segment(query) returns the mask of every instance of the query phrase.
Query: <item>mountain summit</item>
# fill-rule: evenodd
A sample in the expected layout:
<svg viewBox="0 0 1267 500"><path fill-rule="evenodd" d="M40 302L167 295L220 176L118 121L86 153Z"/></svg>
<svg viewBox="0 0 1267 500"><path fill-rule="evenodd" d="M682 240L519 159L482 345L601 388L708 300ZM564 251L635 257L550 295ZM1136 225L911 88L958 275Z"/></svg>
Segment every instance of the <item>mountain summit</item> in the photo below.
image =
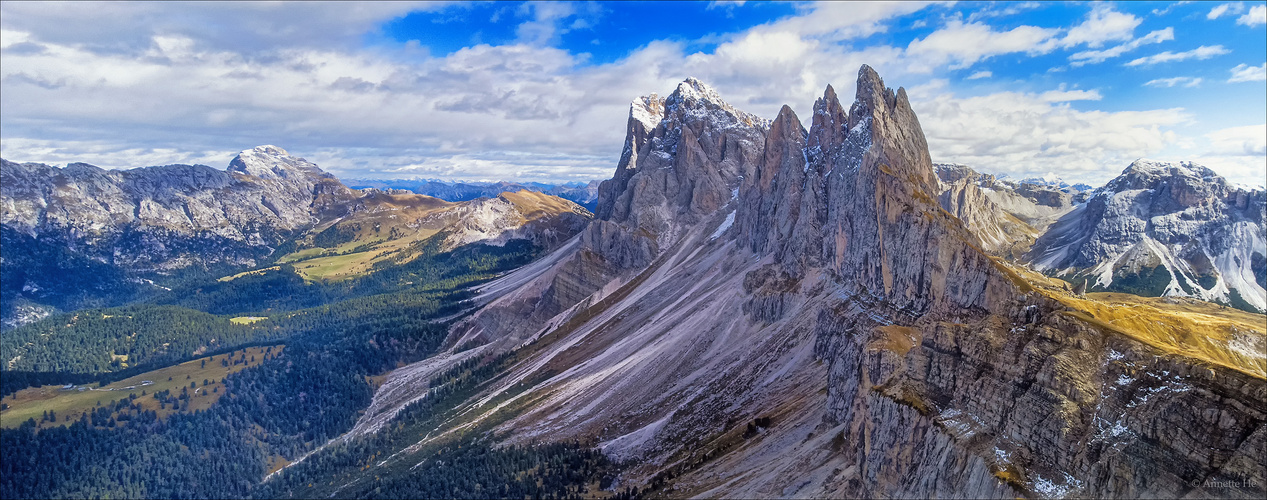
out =
<svg viewBox="0 0 1267 500"><path fill-rule="evenodd" d="M1089 200L1054 224L1024 257L1039 271L1068 275L1068 279L1089 281L1090 289L1121 291L1150 296L1188 296L1229 303L1248 310L1267 311L1267 244L1264 240L1267 215L1267 192L1233 186L1208 168L1190 162L1168 163L1140 159L1132 163L1117 177L1093 192Z"/></svg>
<svg viewBox="0 0 1267 500"><path fill-rule="evenodd" d="M602 183L596 220L574 240L537 262L480 289L477 312L453 325L441 356L393 372L349 438L384 427L406 404L426 396L427 381L450 367L516 352L510 370L458 409L463 427L486 425L508 444L544 439L594 442L608 456L630 461L621 481L677 495L715 497L964 497L987 498L1190 494L1194 480L1249 478L1261 486L1267 401L1260 390L1267 362L1240 346L1262 341L1262 328L1233 317L1205 326L1183 311L1212 310L1195 303L1176 310L1151 299L1114 297L1112 304L1073 293L1066 284L989 255L974 228L942 207L942 183L904 89L891 90L872 68L860 68L855 100L846 109L830 86L816 103L810 131L786 105L769 123L735 110L701 84L690 79L663 101L652 95L632 103L624 150L613 179ZM1038 221L1066 212L1072 195L1038 185L1025 192L1055 200L997 198ZM413 448L438 439L428 433Z"/></svg>

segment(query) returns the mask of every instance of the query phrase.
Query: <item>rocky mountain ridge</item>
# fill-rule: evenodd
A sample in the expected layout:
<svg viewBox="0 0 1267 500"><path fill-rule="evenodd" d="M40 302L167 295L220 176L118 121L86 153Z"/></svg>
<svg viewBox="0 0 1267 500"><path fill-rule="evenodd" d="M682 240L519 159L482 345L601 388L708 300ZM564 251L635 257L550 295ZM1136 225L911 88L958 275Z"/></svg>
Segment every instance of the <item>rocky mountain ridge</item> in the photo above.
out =
<svg viewBox="0 0 1267 500"><path fill-rule="evenodd" d="M515 352L519 363L459 410L463 421L451 433L491 418L496 434L511 443L577 439L633 463L621 480L671 496L742 497L877 497L1256 496L1263 492L1267 407L1264 357L1236 346L1263 341L1262 327L1242 318L1195 324L1186 311L1212 312L1201 305L1160 307L1119 296L1075 297L1064 285L988 254L973 222L953 215L944 185L958 183L962 197L1018 206L1035 219L1052 219L1069 206L990 197L978 183L935 171L905 89L890 90L871 68L864 66L848 111L829 86L818 101L808 132L788 106L769 122L736 111L696 80L686 80L670 97L646 96L632 103L624 151L613 179L602 183L596 221L552 255L480 289L479 311L454 326L446 345L464 347L392 373L350 438L374 431L405 404L425 396L428 379L456 362ZM439 429L418 439L444 439Z"/></svg>
<svg viewBox="0 0 1267 500"><path fill-rule="evenodd" d="M480 241L499 245L511 239L528 239L547 249L576 234L588 221L591 213L569 201L528 191L455 203L415 194L393 194L373 189L353 190L312 163L274 146L261 146L239 153L224 171L201 165L174 165L110 171L79 162L61 168L35 163L20 164L4 160L0 170L0 199L5 243L4 323L10 327L48 314L50 308L101 306L116 303L105 296L140 292L156 286L149 279L190 269L204 269L227 274L267 262L286 261L307 278L341 278L367 272L390 252L394 263L408 258L399 251L409 244L444 232L443 250ZM103 279L62 283L55 271L41 272L73 257L97 268ZM80 299L60 301L58 296L86 295ZM331 268L335 260L352 264Z"/></svg>
<svg viewBox="0 0 1267 500"><path fill-rule="evenodd" d="M1234 186L1208 168L1188 162L1164 163L1140 159L1130 165L1119 176L1092 192L1088 201L1062 217L1041 236L1023 258L1037 270L1087 282L1091 290L1118 290L1149 296L1191 296L1261 312L1267 310L1267 245L1264 234L1267 229L1267 191Z"/></svg>
<svg viewBox="0 0 1267 500"><path fill-rule="evenodd" d="M1067 285L1000 258L1055 249L1039 234L1075 234L1096 202L1106 206L1092 227L1137 227L1127 216L1185 207L1164 223L1201 225L1222 213L1208 195L1243 210L1259 207L1253 196L1232 195L1193 166L1160 174L1142 166L1079 204L1077 190L1045 184L1005 182L955 166L935 166L905 89L892 90L871 67L861 67L854 99L847 107L829 85L815 103L809 131L788 105L771 121L737 110L699 80L687 79L669 97L642 96L631 103L624 150L612 179L601 183L593 223L579 206L526 191L463 204L392 191L352 191L324 181L319 170L267 147L246 152L225 172L189 166L196 188L169 192L261 197L249 212L221 215L294 232L294 267L320 280L356 273L439 236L449 245L538 235L557 248L546 257L475 290L474 312L452 324L442 354L392 371L344 442L382 430L408 404L435 395L436 376L461 363L508 359L512 368L490 379L442 425L419 435L419 445L473 430L503 443L586 442L627 464L618 482L666 496L743 497L1260 497L1267 477L1267 359L1261 317L1171 297L1149 300L1117 293L1072 294ZM14 228L48 227L88 248L109 241L115 224L137 224L146 202L144 234L189 235L218 223L213 199L196 213L186 205L108 195L89 208L93 223L45 222L73 193L128 192L109 174L78 167L91 182L25 182L13 198ZM408 449L388 456L371 455L358 478L339 477L340 488L418 463ZM269 233L220 236L254 251L275 251ZM286 191L297 206L280 207L258 187ZM1175 189L1172 176L1198 178ZM1098 233L1101 247L1118 241Z"/></svg>
<svg viewBox="0 0 1267 500"><path fill-rule="evenodd" d="M78 162L61 169L37 163L20 164L3 161L3 216L0 223L21 233L49 241L57 241L92 258L126 268L153 270L177 269L198 262L249 266L267 255L284 240L317 224L324 217L343 215L339 209L357 195L314 165L271 145L241 152L223 172L203 165L172 165L124 170L108 170Z"/></svg>

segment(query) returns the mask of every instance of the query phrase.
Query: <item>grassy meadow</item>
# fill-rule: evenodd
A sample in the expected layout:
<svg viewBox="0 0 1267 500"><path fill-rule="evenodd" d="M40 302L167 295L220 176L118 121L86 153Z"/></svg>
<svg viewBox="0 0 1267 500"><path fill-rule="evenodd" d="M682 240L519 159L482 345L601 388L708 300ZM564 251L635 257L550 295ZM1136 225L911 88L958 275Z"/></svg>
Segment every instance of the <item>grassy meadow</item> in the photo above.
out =
<svg viewBox="0 0 1267 500"><path fill-rule="evenodd" d="M225 376L262 363L266 358L280 355L286 346L280 345L250 347L223 354L203 357L172 366L161 368L100 387L95 384L75 386L69 389L56 385L26 388L0 400L8 407L0 412L0 427L13 428L32 418L42 428L69 424L99 406L107 405L134 394L138 395L135 402L147 410L155 410L161 419L176 412L171 405L163 405L154 397L157 392L168 391L175 398L184 390L190 393L189 406L178 411L191 412L210 407L224 392L223 380ZM53 411L57 422L40 422L46 411ZM223 364L224 360L229 360L228 367Z"/></svg>

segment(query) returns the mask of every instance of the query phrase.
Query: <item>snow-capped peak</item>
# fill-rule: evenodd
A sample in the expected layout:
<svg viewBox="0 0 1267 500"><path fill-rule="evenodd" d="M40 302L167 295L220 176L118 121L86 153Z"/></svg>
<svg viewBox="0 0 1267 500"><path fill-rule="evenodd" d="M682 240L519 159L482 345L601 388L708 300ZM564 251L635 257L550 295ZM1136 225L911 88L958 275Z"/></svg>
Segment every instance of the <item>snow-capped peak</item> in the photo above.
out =
<svg viewBox="0 0 1267 500"><path fill-rule="evenodd" d="M638 121L648 130L654 129L663 118L664 110L664 99L660 98L657 94L653 93L647 96L642 96L633 100L630 107L630 118Z"/></svg>
<svg viewBox="0 0 1267 500"><path fill-rule="evenodd" d="M676 89L664 102L665 116L676 116L675 111L681 110L691 114L708 113L719 110L731 116L739 122L748 125L768 128L772 121L737 109L724 101L716 91L699 80L693 77L689 77L678 85Z"/></svg>
<svg viewBox="0 0 1267 500"><path fill-rule="evenodd" d="M228 171L242 173L255 176L264 179L289 178L308 173L323 173L316 165L304 159L292 156L285 150L279 147L271 145L262 145L239 153L229 164Z"/></svg>
<svg viewBox="0 0 1267 500"><path fill-rule="evenodd" d="M720 105L725 104L718 93L713 89L699 80L693 77L689 77L679 84L673 94L685 98L710 101Z"/></svg>

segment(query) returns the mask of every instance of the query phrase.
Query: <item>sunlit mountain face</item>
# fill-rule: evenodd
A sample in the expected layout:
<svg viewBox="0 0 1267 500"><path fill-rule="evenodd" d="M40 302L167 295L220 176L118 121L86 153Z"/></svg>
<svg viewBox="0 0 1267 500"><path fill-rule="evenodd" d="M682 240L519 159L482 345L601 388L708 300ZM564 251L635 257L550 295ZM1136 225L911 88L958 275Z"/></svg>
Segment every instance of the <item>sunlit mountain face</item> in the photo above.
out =
<svg viewBox="0 0 1267 500"><path fill-rule="evenodd" d="M497 3L473 4L335 3L3 3L0 25L3 76L0 183L0 496L7 498L679 498L1078 498L1262 498L1267 477L1267 260L1264 125L1264 6L1260 3L955 3Z"/></svg>

